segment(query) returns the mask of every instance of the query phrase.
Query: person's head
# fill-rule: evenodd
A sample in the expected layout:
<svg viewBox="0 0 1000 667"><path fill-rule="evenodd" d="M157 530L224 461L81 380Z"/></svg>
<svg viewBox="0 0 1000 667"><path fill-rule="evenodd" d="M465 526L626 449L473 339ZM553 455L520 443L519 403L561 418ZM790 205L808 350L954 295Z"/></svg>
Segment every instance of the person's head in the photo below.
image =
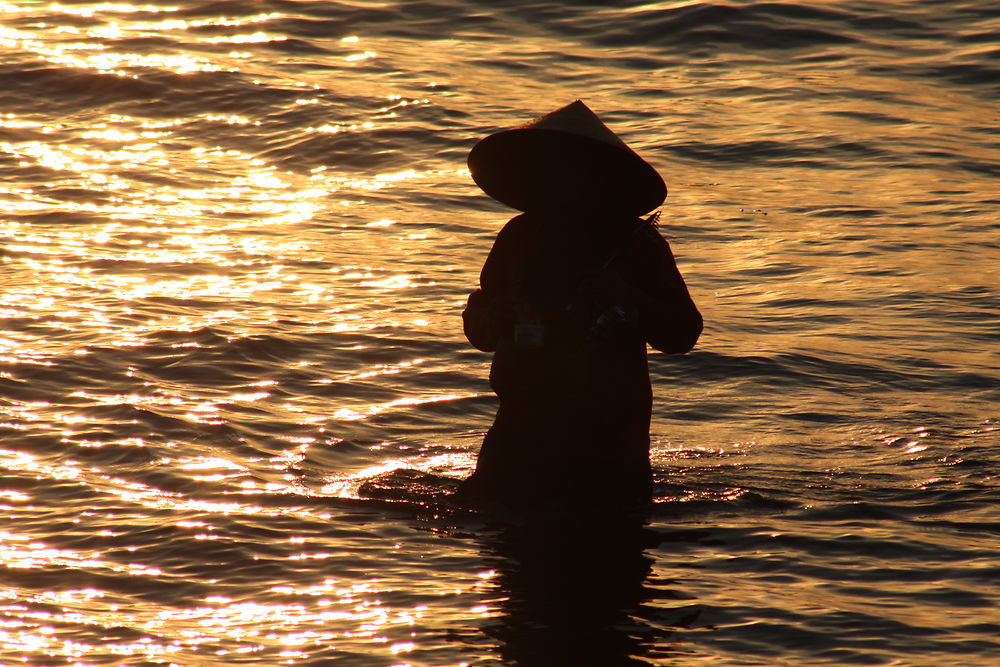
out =
<svg viewBox="0 0 1000 667"><path fill-rule="evenodd" d="M666 197L666 186L658 173L623 142L581 101L577 101L517 128L493 134L478 142L469 154L469 167L475 181L491 197L521 211L547 213L568 211L579 213L636 216L658 207Z"/></svg>

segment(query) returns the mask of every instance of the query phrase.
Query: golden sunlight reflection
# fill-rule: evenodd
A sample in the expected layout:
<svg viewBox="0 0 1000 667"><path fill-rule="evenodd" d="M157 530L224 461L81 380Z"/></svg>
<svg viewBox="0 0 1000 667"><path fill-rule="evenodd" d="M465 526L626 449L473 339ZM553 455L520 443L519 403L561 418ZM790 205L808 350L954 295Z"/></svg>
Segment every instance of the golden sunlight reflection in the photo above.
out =
<svg viewBox="0 0 1000 667"><path fill-rule="evenodd" d="M156 660L183 651L191 651L209 643L216 658L249 656L270 648L286 659L308 657L310 649L335 650L341 646L360 647L373 658L381 653L384 659L413 651L420 643L415 628L429 616L442 616L441 621L455 620L461 614L447 613L420 602L390 605L381 599L397 589L376 577L361 582L324 577L309 585L275 585L260 591L256 599L235 599L223 594L209 594L189 606L123 605L118 595L93 588L35 591L14 585L0 593L0 609L18 603L20 620L6 623L2 634L4 648L38 655L55 654L84 659L98 652L117 657L142 657ZM100 628L134 628L140 636L130 641L95 634L67 643L56 629L67 624ZM486 572L464 587L444 591L457 601L485 586L492 573ZM101 573L102 561L70 563L77 573ZM0 559L7 553L8 546L22 541L21 537L0 531ZM472 605L468 614L481 616L493 615L486 605ZM0 560L20 568L35 566ZM145 573L125 572L131 576Z"/></svg>
<svg viewBox="0 0 1000 667"><path fill-rule="evenodd" d="M176 14L181 7L107 3L72 5L53 3L46 9L56 15L53 19L56 23L34 23L31 32L0 25L0 44L37 54L52 63L70 67L93 70L100 73L134 78L136 70L147 68L173 71L179 74L194 72L237 71L229 59L221 61L200 55L113 52L108 50L105 41L139 38L181 38L175 33L184 33L183 39L210 45L251 45L288 40L288 36L266 32L260 26L284 15L279 12L266 12L242 16L219 16L196 19L185 19L175 16L150 20L154 14ZM189 32L207 28L246 28L257 25L255 31L204 37L192 37ZM374 51L366 50L345 55L345 62L352 63L372 59L377 55ZM0 8L4 13L13 14L27 13L33 9L5 3ZM91 19L97 24L88 26L73 25L81 18ZM354 45L360 40L355 36L340 39L344 45ZM248 58L253 54L232 52L227 58ZM58 14L66 16L68 25L58 23ZM84 41L65 41L66 36L77 38Z"/></svg>
<svg viewBox="0 0 1000 667"><path fill-rule="evenodd" d="M417 358L409 361L405 361L394 364L377 364L370 370L343 376L339 381L350 382L355 380L380 376L385 375L394 375L418 365L422 364L425 360L421 358ZM335 380L328 378L320 381L323 384L330 384Z"/></svg>
<svg viewBox="0 0 1000 667"><path fill-rule="evenodd" d="M82 4L78 6L66 5L59 3L51 3L48 8L54 11L86 17L90 17L100 13L149 13L172 12L179 11L177 6L134 5L127 3L98 3L90 5Z"/></svg>
<svg viewBox="0 0 1000 667"><path fill-rule="evenodd" d="M397 275L379 280L363 281L357 284L364 287L374 287L386 290L393 290L407 288L415 286L412 280L413 276L409 275Z"/></svg>
<svg viewBox="0 0 1000 667"><path fill-rule="evenodd" d="M227 68L204 57L187 54L175 54L169 55L107 52L102 44L93 42L52 43L35 40L33 34L5 27L0 27L0 44L36 54L55 64L70 67L95 70L102 73L120 76L133 76L125 68L158 68L183 73L199 71L219 71ZM99 39L119 39L126 36L119 24L111 24L90 29L84 37ZM62 30L61 32L76 32L76 30Z"/></svg>
<svg viewBox="0 0 1000 667"><path fill-rule="evenodd" d="M328 174L328 167L319 167L312 170L312 180L322 183L328 192L357 190L362 192L373 192L383 190L393 185L400 184L411 181L430 180L438 180L443 177L460 178L468 171L464 169L454 169L444 170L438 169L424 170L408 169L397 172L391 172L381 173L369 178L360 177L355 175L347 176L336 173ZM331 133L354 131L358 129L371 129L377 126L373 123L364 123L357 126L327 125L317 127L312 131Z"/></svg>
<svg viewBox="0 0 1000 667"><path fill-rule="evenodd" d="M397 470L416 470L426 473L451 477L461 477L471 472L475 465L475 453L453 451L443 453L427 455L420 453L401 459L388 459L356 471L335 476L328 479L321 489L321 493L328 496L351 499L360 498L360 489L364 483L376 477Z"/></svg>
<svg viewBox="0 0 1000 667"><path fill-rule="evenodd" d="M334 420L343 421L350 421L361 420L403 406L410 406L421 405L438 402L449 401L476 396L476 393L451 393L449 394L439 394L420 397L405 397L378 404L374 404L356 408L342 408L337 410L331 415Z"/></svg>
<svg viewBox="0 0 1000 667"><path fill-rule="evenodd" d="M365 52L348 55L343 59L349 62L355 62L367 60L377 57L376 53L372 51L363 51Z"/></svg>
<svg viewBox="0 0 1000 667"><path fill-rule="evenodd" d="M11 478L42 480L86 499L92 508L68 517L67 541L0 529L0 568L43 578L51 572L67 572L72 588L16 583L0 593L0 615L15 603L20 609L0 631L4 650L66 657L79 663L168 662L212 644L211 661L240 660L266 650L280 661L301 662L317 650L352 644L399 666L422 647L412 628L431 614L447 621L491 614L476 592L489 576L462 583L433 581L405 587L425 590L401 603L396 585L362 575L328 576L343 569L343 545L306 529L274 553L254 552L251 568L272 557L305 574L288 584L280 577L234 595L213 586L174 605L135 601L131 587L170 587L181 578L132 529L165 525L200 550L235 548L228 526L296 520L326 527L366 479L401 467L443 476L468 474L474 455L433 445L415 446L400 458L377 445L342 477L303 481L314 455L340 431L372 427L376 416L425 409L477 395L440 386L413 388L426 363L423 339L405 357L367 354L388 327L430 327L418 290L436 285L434 273L413 259L414 241L439 238L439 221L412 220L378 202L410 189L468 177L465 168L425 169L400 159L373 169L346 168L332 160L295 171L265 143L276 123L271 109L232 105L198 108L179 118L145 106L144 88L195 74L258 67L256 48L290 39L278 29L280 13L189 18L181 6L110 3L47 4L44 24L21 20L33 10L1 3L0 44L57 73L66 90L101 102L120 92L125 103L85 124L69 114L42 122L35 113L0 113L0 151L23 179L0 184L0 265L13 277L0 287L0 360L12 362L0 377L27 395L0 407L0 429L15 435L0 448L0 470ZM321 143L397 130L399 119L430 99L381 92L369 107L350 115L329 112L330 96L304 72L300 80L283 79L291 93L283 103L309 120L295 130ZM35 400L34 370L51 373L66 362L106 366L109 358L121 381L57 384L46 400ZM214 356L221 351L264 360L272 350L282 365L213 385L198 373L229 372ZM335 59L345 71L365 71L382 51L354 35L332 38ZM298 392L335 383L371 384L392 383L392 392L335 401ZM0 508L9 513L41 511L49 500L33 486L0 489ZM228 437L263 414L289 427L227 451ZM309 330L350 352L337 362L296 349L297 334ZM97 628L67 640L64 626ZM410 547L401 539L385 549L398 554ZM186 430L200 438L196 449L179 434ZM32 439L32 429L47 430L50 438ZM129 628L126 639L102 629ZM248 77L275 77L263 67Z"/></svg>
<svg viewBox="0 0 1000 667"><path fill-rule="evenodd" d="M88 485L99 492L116 498L120 501L149 509L168 510L174 512L199 512L244 515L272 516L291 515L318 520L329 519L329 513L302 507L289 508L267 507L235 501L225 502L204 500L187 496L183 493L162 490L146 484L110 475L93 466L85 466L77 461L70 460L57 464L47 462L32 454L9 450L0 450L0 468L15 472L31 473L48 479L71 480ZM262 494L299 496L307 492L298 486L274 482L250 483L240 482L241 489L230 493L256 496ZM218 460L212 464L206 463L200 470L220 470L217 480L243 477L240 465L226 460ZM173 465L173 458L162 458L156 465ZM181 459L180 465L192 463L194 459Z"/></svg>
<svg viewBox="0 0 1000 667"><path fill-rule="evenodd" d="M286 37L277 35L272 35L262 32L256 32L251 34L244 34L206 38L201 39L206 43L214 44L225 43L239 44L260 43L264 43L276 41L283 41L287 39Z"/></svg>
<svg viewBox="0 0 1000 667"><path fill-rule="evenodd" d="M138 563L122 563L102 559L100 551L79 551L51 548L26 536L0 530L0 565L6 568L17 569L66 568L76 570L84 569L117 573L124 573L135 576L157 576L162 574L161 570Z"/></svg>

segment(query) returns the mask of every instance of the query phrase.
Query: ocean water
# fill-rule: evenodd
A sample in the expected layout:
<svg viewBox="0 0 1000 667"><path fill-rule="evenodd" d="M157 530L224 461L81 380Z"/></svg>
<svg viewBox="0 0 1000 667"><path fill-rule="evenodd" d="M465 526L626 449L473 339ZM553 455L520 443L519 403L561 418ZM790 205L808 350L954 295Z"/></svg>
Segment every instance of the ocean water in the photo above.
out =
<svg viewBox="0 0 1000 667"><path fill-rule="evenodd" d="M462 665L1000 665L1000 8L986 1L648 2L237 0L135 3L0 1L0 664L449 666ZM495 233L512 212L479 192L464 167L475 140L581 97L658 169L671 187L661 222L707 324L698 348L688 355L650 357L656 398L652 428L656 502L642 526L620 526L583 513L540 532L511 530L448 507L441 497L470 471L496 403L486 383L489 358L464 342L459 315Z"/></svg>

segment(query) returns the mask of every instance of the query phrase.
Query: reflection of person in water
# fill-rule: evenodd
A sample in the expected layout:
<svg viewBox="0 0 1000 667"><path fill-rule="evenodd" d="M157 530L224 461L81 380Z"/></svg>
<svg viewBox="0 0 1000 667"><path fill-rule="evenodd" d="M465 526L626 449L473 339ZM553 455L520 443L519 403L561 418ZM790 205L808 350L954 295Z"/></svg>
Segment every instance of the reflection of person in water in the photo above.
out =
<svg viewBox="0 0 1000 667"><path fill-rule="evenodd" d="M525 666L565 667L648 665L647 661L631 657L645 655L657 642L661 656L670 640L666 625L683 624L683 619L674 620L661 608L652 616L643 603L657 597L661 592L645 583L654 562L643 550L655 546L652 533L646 533L637 525L588 524L585 531L565 530L565 522L549 523L536 530L509 530L485 538L487 562L497 575L488 582L495 590L484 593L495 600L497 614L482 624L482 631L498 640L502 664Z"/></svg>
<svg viewBox="0 0 1000 667"><path fill-rule="evenodd" d="M478 349L495 352L489 381L501 402L495 420L483 442L474 474L459 488L458 499L515 510L540 509L552 504L586 502L627 507L641 506L650 499L649 427L652 395L647 365L646 344L669 354L691 350L702 329L702 318L690 297L667 244L650 220L639 218L661 204L667 191L658 173L611 132L580 100L520 127L484 138L471 151L468 162L474 179L488 195L523 212L502 228L481 272L481 287L471 294L463 317L467 338Z"/></svg>

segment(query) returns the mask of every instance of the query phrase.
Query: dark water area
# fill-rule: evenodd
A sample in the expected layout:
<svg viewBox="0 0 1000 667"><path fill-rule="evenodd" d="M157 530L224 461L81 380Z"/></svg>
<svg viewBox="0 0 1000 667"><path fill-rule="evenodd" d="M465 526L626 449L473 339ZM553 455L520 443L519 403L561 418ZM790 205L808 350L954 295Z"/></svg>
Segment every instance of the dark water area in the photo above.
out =
<svg viewBox="0 0 1000 667"><path fill-rule="evenodd" d="M1000 6L978 2L354 2L224 0L211 3L0 3L0 664L103 665L333 664L359 667L485 665L1000 665L1000 410ZM446 494L469 472L497 404L487 384L489 358L464 341L459 314L497 230L513 214L473 185L464 160L476 139L581 97L661 172L671 189L660 223L707 323L697 349L685 356L652 355L655 504L641 521L622 522L588 509L513 529L448 504Z"/></svg>

